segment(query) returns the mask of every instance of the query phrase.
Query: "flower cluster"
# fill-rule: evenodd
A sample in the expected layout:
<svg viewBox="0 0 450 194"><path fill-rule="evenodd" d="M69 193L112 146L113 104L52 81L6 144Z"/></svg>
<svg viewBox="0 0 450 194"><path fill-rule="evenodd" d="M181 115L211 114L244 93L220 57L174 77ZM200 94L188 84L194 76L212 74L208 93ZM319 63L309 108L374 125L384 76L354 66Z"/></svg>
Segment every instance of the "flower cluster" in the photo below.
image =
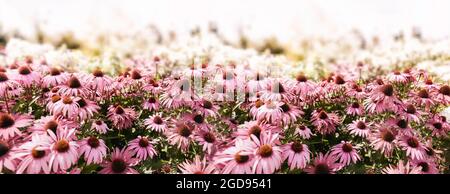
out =
<svg viewBox="0 0 450 194"><path fill-rule="evenodd" d="M318 79L297 71L295 76L274 74L269 70L242 63L215 64L211 61L182 66L181 70L161 72L159 68L167 65L176 66L177 61L164 61L158 56L149 59L135 58L123 61L128 66L118 74L112 74L99 66L88 72L68 70L67 67L50 63L46 57L28 57L14 57L13 62L0 68L0 173L173 173L205 174L210 173L299 173L322 174L345 173L441 173L448 172L448 162L445 157L449 143L450 125L446 117L440 114L450 103L450 86L422 69L399 69L370 76L362 68L358 71L342 70L322 76ZM365 64L351 64L356 70ZM2 54L11 59L7 50Z"/></svg>

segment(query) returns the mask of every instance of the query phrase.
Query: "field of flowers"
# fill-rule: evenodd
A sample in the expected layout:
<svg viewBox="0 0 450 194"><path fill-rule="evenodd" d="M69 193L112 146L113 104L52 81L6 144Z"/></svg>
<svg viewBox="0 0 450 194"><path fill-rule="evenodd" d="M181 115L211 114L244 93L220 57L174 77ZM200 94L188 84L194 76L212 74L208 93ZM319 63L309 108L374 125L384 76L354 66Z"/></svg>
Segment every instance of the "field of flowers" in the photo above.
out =
<svg viewBox="0 0 450 194"><path fill-rule="evenodd" d="M72 173L131 174L137 173L164 174L184 173L189 174L263 174L279 173L286 174L339 174L424 174L449 173L450 124L445 110L450 103L449 69L450 51L445 45L450 41L434 42L422 39L417 33L410 37L397 36L386 42L376 39L366 41L354 35L338 40L314 39L299 40L291 45L278 44L275 39L255 43L243 36L238 44L227 43L212 31L206 34L193 32L187 39L166 38L143 40L143 35L131 42L124 38L99 43L94 47L65 38L60 44L31 43L23 40L3 38L0 50L0 174Z"/></svg>

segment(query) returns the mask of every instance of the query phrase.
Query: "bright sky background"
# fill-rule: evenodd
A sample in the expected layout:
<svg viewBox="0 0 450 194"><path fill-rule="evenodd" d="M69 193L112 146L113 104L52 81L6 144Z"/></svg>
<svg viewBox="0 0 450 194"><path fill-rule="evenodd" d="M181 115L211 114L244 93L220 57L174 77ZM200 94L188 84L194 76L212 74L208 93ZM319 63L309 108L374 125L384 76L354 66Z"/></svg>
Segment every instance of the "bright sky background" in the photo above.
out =
<svg viewBox="0 0 450 194"><path fill-rule="evenodd" d="M247 29L256 37L274 35L286 40L301 33L312 34L324 34L331 35L341 32L347 31L351 28L357 28L368 34L391 34L403 29L409 29L413 26L419 26L426 36L440 37L450 35L450 1L446 0L221 0L121 0L0 0L0 21L6 29L18 28L25 33L32 34L32 21L45 21L47 29L55 32L66 31L73 31L81 35L88 35L96 31L106 30L111 31L125 31L140 28L150 23L156 24L164 29L174 29L180 31L185 31L196 25L205 25L214 20L219 24L220 30L228 36L235 35L239 27Z"/></svg>

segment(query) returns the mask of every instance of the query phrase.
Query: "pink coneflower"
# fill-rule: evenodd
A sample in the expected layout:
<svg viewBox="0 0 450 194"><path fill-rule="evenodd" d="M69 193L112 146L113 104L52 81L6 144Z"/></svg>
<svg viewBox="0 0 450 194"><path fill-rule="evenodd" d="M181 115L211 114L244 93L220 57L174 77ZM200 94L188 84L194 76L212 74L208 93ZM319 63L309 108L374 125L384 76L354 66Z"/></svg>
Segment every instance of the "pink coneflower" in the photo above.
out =
<svg viewBox="0 0 450 194"><path fill-rule="evenodd" d="M280 107L282 111L281 121L286 125L294 122L298 120L296 119L305 113L304 112L300 110L299 109L299 108L293 105L291 105L287 103L283 103Z"/></svg>
<svg viewBox="0 0 450 194"><path fill-rule="evenodd" d="M289 101L291 100L293 96L291 92L287 88L286 89L287 85L283 80L272 80L270 83L268 88L262 92L261 98L267 101L281 101L286 100L284 101Z"/></svg>
<svg viewBox="0 0 450 194"><path fill-rule="evenodd" d="M387 77L387 78L390 82L399 83L406 83L408 81L408 77L407 77L408 75L399 71L394 71L394 72L389 74Z"/></svg>
<svg viewBox="0 0 450 194"><path fill-rule="evenodd" d="M141 85L144 81L144 77L146 77L146 72L142 71L138 69L134 69L129 72L127 72L124 76L126 79L123 80L126 85L126 86L135 85Z"/></svg>
<svg viewBox="0 0 450 194"><path fill-rule="evenodd" d="M218 165L222 165L223 167L221 173L226 174L252 174L252 166L254 162L253 150L251 148L248 141L238 139L235 143L235 145L224 150L218 153L216 158L214 158L214 162Z"/></svg>
<svg viewBox="0 0 450 194"><path fill-rule="evenodd" d="M206 63L200 65L198 64L191 64L189 69L188 69L183 73L187 76L194 78L203 78L208 71L208 64L204 64Z"/></svg>
<svg viewBox="0 0 450 194"><path fill-rule="evenodd" d="M11 171L15 171L17 165L17 161L16 161L14 156L12 153L13 146L13 142L11 141L3 141L1 138L0 141L0 173L2 172L4 168L9 170Z"/></svg>
<svg viewBox="0 0 450 194"><path fill-rule="evenodd" d="M189 105L194 101L192 100L197 100L198 96L192 91L192 84L190 80L186 79L182 79L174 82L170 88L165 92L161 94L161 104L166 107L169 108L178 108L182 106Z"/></svg>
<svg viewBox="0 0 450 194"><path fill-rule="evenodd" d="M81 99L79 97L63 96L61 99L54 103L54 104L51 110L50 111L54 116L58 116L61 115L68 119L73 119L78 115L79 107L78 103L76 102ZM52 96L52 102L53 100L54 96L53 98Z"/></svg>
<svg viewBox="0 0 450 194"><path fill-rule="evenodd" d="M254 92L258 92L264 90L266 90L269 84L268 79L265 78L267 77L260 72L257 72L253 75L251 75L250 79L247 81L246 86L249 91Z"/></svg>
<svg viewBox="0 0 450 194"><path fill-rule="evenodd" d="M353 84L351 88L346 92L346 95L349 96L353 97L357 99L364 99L367 95L365 91L359 86L357 84Z"/></svg>
<svg viewBox="0 0 450 194"><path fill-rule="evenodd" d="M446 105L450 104L450 86L448 85L441 85L438 90L434 92L434 99L438 102L443 104Z"/></svg>
<svg viewBox="0 0 450 194"><path fill-rule="evenodd" d="M157 98L152 96L153 97L150 97L146 100L145 100L143 104L143 108L148 110L151 111L155 111L159 110L159 103Z"/></svg>
<svg viewBox="0 0 450 194"><path fill-rule="evenodd" d="M322 96L322 97L331 94L337 94L341 95L346 93L349 87L350 83L349 81L344 79L345 78L341 75L334 75L334 73L332 73L326 80L322 81L321 85L321 89L315 94L318 94ZM343 98L336 97L335 101L336 100L340 101ZM315 88L319 90L319 87Z"/></svg>
<svg viewBox="0 0 450 194"><path fill-rule="evenodd" d="M312 114L312 122L318 132L323 135L332 133L336 130L336 126L340 121L339 117L334 113L328 113L322 110L318 111L319 110L315 110Z"/></svg>
<svg viewBox="0 0 450 194"><path fill-rule="evenodd" d="M58 130L56 134L49 130L47 131L49 136L49 141L51 144L51 151L50 164L49 164L52 168L54 172L61 170L66 170L70 168L74 164L78 161L79 155L77 150L79 146L76 141L73 140L73 134L75 133L75 129L66 129L62 130Z"/></svg>
<svg viewBox="0 0 450 194"><path fill-rule="evenodd" d="M22 85L26 87L28 87L32 85L33 83L37 83L40 81L41 77L41 75L37 72L32 70L29 66L25 65L21 65L17 70L17 74L14 76L16 81L20 83Z"/></svg>
<svg viewBox="0 0 450 194"><path fill-rule="evenodd" d="M439 87L433 82L434 81L430 78L425 78L425 79L417 84L417 86L422 87L420 88L424 88L434 91Z"/></svg>
<svg viewBox="0 0 450 194"><path fill-rule="evenodd" d="M397 166L390 165L382 170L382 173L385 174L420 174L421 172L421 167L419 166L414 166L410 165L409 160L405 165L404 162L401 160L400 160Z"/></svg>
<svg viewBox="0 0 450 194"><path fill-rule="evenodd" d="M85 75L85 80L86 86L94 91L98 91L100 94L103 93L110 88L111 85L113 81L110 77L106 75L98 68L96 68L90 75L86 76Z"/></svg>
<svg viewBox="0 0 450 194"><path fill-rule="evenodd" d="M421 143L417 137L410 135L405 135L400 138L399 144L402 148L402 149L406 151L406 155L411 157L412 159L416 159L418 160L423 159L426 153L425 152L425 146Z"/></svg>
<svg viewBox="0 0 450 194"><path fill-rule="evenodd" d="M182 117L183 120L193 124L195 126L200 129L209 129L210 127L210 126L207 122L205 117L202 114L198 113L191 113L187 114L184 114Z"/></svg>
<svg viewBox="0 0 450 194"><path fill-rule="evenodd" d="M91 129L99 133L100 134L104 134L108 132L106 131L111 131L113 130L109 128L106 123L101 120L95 120L91 125Z"/></svg>
<svg viewBox="0 0 450 194"><path fill-rule="evenodd" d="M51 166L49 165L50 157L50 144L48 141L48 135L40 135L36 134L32 136L31 140L25 143L20 146L14 156L21 160L17 167L16 174L21 174L25 172L28 174L37 174L42 173L49 174L51 170Z"/></svg>
<svg viewBox="0 0 450 194"><path fill-rule="evenodd" d="M296 78L295 83L290 86L293 87L293 92L298 95L303 99L306 99L311 91L313 91L315 86L315 83L309 80L308 79L304 74L301 73L296 76Z"/></svg>
<svg viewBox="0 0 450 194"><path fill-rule="evenodd" d="M144 120L144 123L147 127L148 128L154 131L161 132L165 132L168 127L168 119L162 117L162 113L157 113Z"/></svg>
<svg viewBox="0 0 450 194"><path fill-rule="evenodd" d="M396 147L397 137L398 132L392 129L391 129L384 127L380 127L380 128L370 135L369 138L370 141L375 150L380 150L386 157L390 157L391 156L394 149Z"/></svg>
<svg viewBox="0 0 450 194"><path fill-rule="evenodd" d="M450 131L450 123L449 125L446 121L446 117L436 115L436 116L431 117L427 122L426 125L427 128L432 131L432 135L438 137L447 137L448 135L448 131Z"/></svg>
<svg viewBox="0 0 450 194"><path fill-rule="evenodd" d="M247 121L243 124L238 126L238 129L233 134L234 137L245 140L248 139L250 139L251 135L254 135L259 138L261 133L272 129L271 128L269 125L256 121Z"/></svg>
<svg viewBox="0 0 450 194"><path fill-rule="evenodd" d="M435 103L430 93L427 89L422 89L415 93L411 93L410 96L411 96L413 101L415 102L420 106L425 106L427 109Z"/></svg>
<svg viewBox="0 0 450 194"><path fill-rule="evenodd" d="M162 89L161 84L156 81L152 78L148 78L146 84L141 88L144 90L149 92L153 94L157 94L161 93Z"/></svg>
<svg viewBox="0 0 450 194"><path fill-rule="evenodd" d="M365 118L364 118L353 121L350 125L349 123L348 127L349 133L360 137L366 138L370 135L371 131L370 127L371 123L366 123Z"/></svg>
<svg viewBox="0 0 450 194"><path fill-rule="evenodd" d="M216 84L225 86L227 89L228 90L234 90L236 87L238 82L236 73L232 70L222 70L221 75L219 72L217 75L214 80Z"/></svg>
<svg viewBox="0 0 450 194"><path fill-rule="evenodd" d="M41 119L36 120L34 125L27 130L33 133L43 134L47 134L47 130L51 130L55 133L59 130L66 128L75 128L79 126L74 122L70 121L69 121L61 117L57 118L53 116L48 116L44 117L39 118Z"/></svg>
<svg viewBox="0 0 450 194"><path fill-rule="evenodd" d="M260 174L268 174L273 173L280 168L282 163L281 148L275 144L278 142L278 134L273 134L270 132L264 132L260 134L259 139L256 135L251 135L251 140L250 146L253 148L255 157L255 162L253 166L253 172Z"/></svg>
<svg viewBox="0 0 450 194"><path fill-rule="evenodd" d="M421 169L420 174L438 174L439 172L436 162L430 159L422 159L418 160L413 160L411 161L411 165L414 167L420 167Z"/></svg>
<svg viewBox="0 0 450 194"><path fill-rule="evenodd" d="M108 108L108 112L107 116L108 118L113 124L117 129L121 130L129 128L133 125L133 122L136 118L136 112L131 108L123 108L122 106L118 105L116 106L111 106Z"/></svg>
<svg viewBox="0 0 450 194"><path fill-rule="evenodd" d="M60 101L61 99L62 101L62 97L60 95L54 94L52 95L48 95L51 97L47 99L47 102L46 107L49 112L53 112L52 111L54 108L56 103Z"/></svg>
<svg viewBox="0 0 450 194"><path fill-rule="evenodd" d="M95 113L97 113L100 108L96 103L90 100L83 98L79 98L76 102L78 105L78 117L81 121L90 119Z"/></svg>
<svg viewBox="0 0 450 194"><path fill-rule="evenodd" d="M218 145L221 143L217 133L216 134L213 130L207 129L200 129L195 132L195 139L202 148L202 150L209 154L209 155L213 155L217 150L218 149Z"/></svg>
<svg viewBox="0 0 450 194"><path fill-rule="evenodd" d="M68 77L66 73L65 72L61 72L58 68L53 67L49 69L49 74L43 77L42 82L42 86L47 87L52 87L60 85L67 81Z"/></svg>
<svg viewBox="0 0 450 194"><path fill-rule="evenodd" d="M407 120L403 119L395 119L391 118L384 122L391 127L396 129L400 134L407 135L412 135L415 133L414 129L411 128L409 123Z"/></svg>
<svg viewBox="0 0 450 194"><path fill-rule="evenodd" d="M249 111L250 115L251 115L255 118L257 117L259 110L260 107L264 105L264 102L260 99L256 99L256 100L251 103L250 102L250 107L251 107Z"/></svg>
<svg viewBox="0 0 450 194"><path fill-rule="evenodd" d="M175 127L170 129L171 130L166 131L166 135L170 144L173 145L177 145L178 149L182 149L180 150L185 151L189 148L191 142L192 142L194 137L193 135L193 131L195 127L183 122L180 122L175 125Z"/></svg>
<svg viewBox="0 0 450 194"><path fill-rule="evenodd" d="M28 116L22 115L13 115L6 113L1 113L0 111L0 138L4 140L8 140L18 135L22 134L21 130L18 128L23 128L28 126L32 124L32 119L29 119Z"/></svg>
<svg viewBox="0 0 450 194"><path fill-rule="evenodd" d="M341 143L336 145L332 147L331 151L331 155L336 157L341 163L345 165L349 165L351 163L355 163L360 160L361 160L361 157L359 156L357 150L360 148L357 146L355 146L348 142L342 141Z"/></svg>
<svg viewBox="0 0 450 194"><path fill-rule="evenodd" d="M264 120L268 122L270 122L276 124L281 120L282 114L282 109L281 107L283 103L279 102L270 101L266 101L261 107L259 107L256 115L256 119L260 120Z"/></svg>
<svg viewBox="0 0 450 194"><path fill-rule="evenodd" d="M60 88L59 91L61 95L72 96L79 96L83 97L87 95L88 93L87 89L85 88L81 82L75 75L71 75L64 85L60 85L59 88Z"/></svg>
<svg viewBox="0 0 450 194"><path fill-rule="evenodd" d="M372 113L380 113L388 110L392 111L396 111L397 110L397 106L395 105L400 104L400 100L396 97L396 93L394 87L390 84L384 84L386 85L379 86L374 88L374 91L371 92L370 97L365 101L367 110Z"/></svg>
<svg viewBox="0 0 450 194"><path fill-rule="evenodd" d="M399 115L408 121L413 121L417 123L421 122L420 121L420 117L424 114L422 111L418 110L417 109L415 105L411 104L407 104L403 106L403 107L399 113Z"/></svg>
<svg viewBox="0 0 450 194"><path fill-rule="evenodd" d="M307 127L308 126L302 125L300 125L296 128L295 133L297 134L304 139L309 139L313 135L311 131L312 130Z"/></svg>
<svg viewBox="0 0 450 194"><path fill-rule="evenodd" d="M336 162L337 160L336 158L327 153L328 154L319 153L319 155L314 159L313 164L312 164L303 170L309 174L333 174L341 168L340 164Z"/></svg>
<svg viewBox="0 0 450 194"><path fill-rule="evenodd" d="M215 117L216 117L218 113L219 107L212 102L207 100L201 100L195 104L194 110L198 111L203 115L206 117L210 116Z"/></svg>
<svg viewBox="0 0 450 194"><path fill-rule="evenodd" d="M14 80L9 79L9 76L6 74L8 73L0 72L0 96L5 96L10 88L15 88L19 86L19 83Z"/></svg>
<svg viewBox="0 0 450 194"><path fill-rule="evenodd" d="M101 166L104 168L98 172L101 174L137 174L140 173L131 167L135 166L138 162L138 159L132 157L132 153L130 152L125 148L121 149L117 148L115 148L111 154L110 161L105 161Z"/></svg>
<svg viewBox="0 0 450 194"><path fill-rule="evenodd" d="M89 137L85 138L80 142L80 147L78 150L79 154L82 155L84 154L84 158L88 165L89 164L99 164L103 162L103 158L107 155L107 148L104 141L94 136Z"/></svg>
<svg viewBox="0 0 450 194"><path fill-rule="evenodd" d="M202 161L198 155L197 154L192 162L186 161L179 165L179 167L180 171L184 174L213 174L217 173L214 165L212 164L207 164L206 159L204 157Z"/></svg>
<svg viewBox="0 0 450 194"><path fill-rule="evenodd" d="M6 89L6 93L1 94L5 97L6 95L9 98L13 98L18 97L23 93L24 89L24 88L19 85L15 85L14 87L8 88ZM12 101L8 103L12 103L15 101Z"/></svg>
<svg viewBox="0 0 450 194"><path fill-rule="evenodd" d="M138 136L137 138L129 142L128 147L127 149L141 161L143 161L147 159L148 158L153 158L157 153L153 146L154 142L149 140L149 138L148 137L144 137Z"/></svg>
<svg viewBox="0 0 450 194"><path fill-rule="evenodd" d="M357 116L361 116L364 112L364 110L362 106L357 102L353 102L353 103L349 105L346 109L346 113L350 115Z"/></svg>
<svg viewBox="0 0 450 194"><path fill-rule="evenodd" d="M309 151L308 146L299 142L295 141L284 145L282 147L282 156L283 160L288 160L288 166L289 164L291 171L295 168L302 169L306 167L310 160L310 156L311 152Z"/></svg>

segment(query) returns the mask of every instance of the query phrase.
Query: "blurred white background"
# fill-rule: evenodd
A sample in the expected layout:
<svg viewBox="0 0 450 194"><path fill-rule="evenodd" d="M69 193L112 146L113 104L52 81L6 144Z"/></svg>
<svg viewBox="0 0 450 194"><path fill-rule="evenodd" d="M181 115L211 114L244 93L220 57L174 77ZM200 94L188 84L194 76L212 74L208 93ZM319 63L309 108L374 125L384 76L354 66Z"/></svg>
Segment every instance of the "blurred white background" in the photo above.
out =
<svg viewBox="0 0 450 194"><path fill-rule="evenodd" d="M203 26L214 20L217 23L221 32L228 36L235 36L238 29L245 29L254 37L275 35L283 40L288 40L295 35L302 34L310 34L331 36L355 28L368 35L377 34L381 35L394 33L416 26L421 28L425 36L434 37L446 36L450 34L450 1L446 0L225 0L221 1L215 0L121 0L0 0L0 21L5 29L17 29L26 34L33 34L33 22L39 21L46 29L56 33L66 31L73 31L79 36L88 36L94 32L107 31L130 31L141 28L151 23L156 25L164 30L173 29L181 32L189 30L196 25Z"/></svg>

